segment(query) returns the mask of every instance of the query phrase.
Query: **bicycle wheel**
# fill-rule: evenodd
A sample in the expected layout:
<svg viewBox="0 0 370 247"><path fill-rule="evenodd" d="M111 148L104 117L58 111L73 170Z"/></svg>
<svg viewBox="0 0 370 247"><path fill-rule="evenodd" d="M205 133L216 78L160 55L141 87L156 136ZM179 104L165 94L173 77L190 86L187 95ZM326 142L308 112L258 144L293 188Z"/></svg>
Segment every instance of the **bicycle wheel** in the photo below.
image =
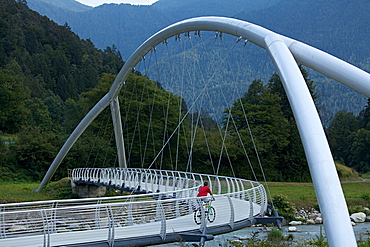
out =
<svg viewBox="0 0 370 247"><path fill-rule="evenodd" d="M207 217L209 222L211 223L214 222L214 221L216 217L216 212L213 206L209 206L208 209Z"/></svg>
<svg viewBox="0 0 370 247"><path fill-rule="evenodd" d="M201 210L199 209L198 209L194 211L194 220L197 225L200 225L201 224L202 214Z"/></svg>

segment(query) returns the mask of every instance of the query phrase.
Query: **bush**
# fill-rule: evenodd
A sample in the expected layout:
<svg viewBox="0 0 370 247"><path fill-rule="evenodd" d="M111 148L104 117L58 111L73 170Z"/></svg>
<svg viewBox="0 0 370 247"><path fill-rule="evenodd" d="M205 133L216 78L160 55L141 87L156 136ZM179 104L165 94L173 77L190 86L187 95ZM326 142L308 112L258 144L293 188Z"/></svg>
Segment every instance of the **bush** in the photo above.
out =
<svg viewBox="0 0 370 247"><path fill-rule="evenodd" d="M308 242L309 245L320 247L324 247L328 246L328 242L326 242L326 238L323 234L322 230L322 226L320 226L320 235L316 236L316 240L310 239Z"/></svg>
<svg viewBox="0 0 370 247"><path fill-rule="evenodd" d="M281 232L277 230L271 230L268 234L267 239L268 241L275 242L281 242L284 238Z"/></svg>
<svg viewBox="0 0 370 247"><path fill-rule="evenodd" d="M346 166L338 162L335 162L335 165L337 170L338 176L339 176L341 181L357 181L361 180L360 176L359 176L358 172L357 172L352 168Z"/></svg>
<svg viewBox="0 0 370 247"><path fill-rule="evenodd" d="M283 216L286 221L291 221L295 219L295 211L296 211L293 204L292 203L288 201L287 197L286 197L282 195L277 195L272 197L274 207L278 210L279 216Z"/></svg>
<svg viewBox="0 0 370 247"><path fill-rule="evenodd" d="M368 233L370 232L364 233L368 236L364 238L365 237L361 235L360 237L360 241L358 245L360 247L370 247L370 233Z"/></svg>
<svg viewBox="0 0 370 247"><path fill-rule="evenodd" d="M287 241L293 241L294 239L294 235L290 233L286 238Z"/></svg>
<svg viewBox="0 0 370 247"><path fill-rule="evenodd" d="M350 214L361 212L365 213L366 215L370 215L370 211L368 210L364 210L364 207L362 205L358 205L356 206L349 206L348 209Z"/></svg>
<svg viewBox="0 0 370 247"><path fill-rule="evenodd" d="M64 178L56 182L51 182L47 187L45 190L47 193L52 194L55 199L69 199L78 198L80 197L76 194L72 193L72 190L69 178Z"/></svg>

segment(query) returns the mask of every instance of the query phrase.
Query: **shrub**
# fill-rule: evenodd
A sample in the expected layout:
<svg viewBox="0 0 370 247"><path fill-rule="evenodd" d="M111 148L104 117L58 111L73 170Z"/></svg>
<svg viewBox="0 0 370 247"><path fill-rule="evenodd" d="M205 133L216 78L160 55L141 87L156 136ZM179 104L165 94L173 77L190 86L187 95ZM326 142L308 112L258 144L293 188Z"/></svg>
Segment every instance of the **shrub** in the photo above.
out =
<svg viewBox="0 0 370 247"><path fill-rule="evenodd" d="M364 209L362 205L359 205L355 206L349 206L348 209L350 214L361 212L364 212Z"/></svg>
<svg viewBox="0 0 370 247"><path fill-rule="evenodd" d="M55 182L51 182L47 187L45 190L48 193L52 195L56 199L67 199L78 198L80 197L76 194L72 193L72 190L69 178L64 178L60 180Z"/></svg>
<svg viewBox="0 0 370 247"><path fill-rule="evenodd" d="M346 166L338 162L335 163L335 164L337 171L338 175L342 181L356 181L361 180L361 179L358 173L352 168Z"/></svg>
<svg viewBox="0 0 370 247"><path fill-rule="evenodd" d="M286 238L287 241L291 241L294 240L294 235L290 233Z"/></svg>
<svg viewBox="0 0 370 247"><path fill-rule="evenodd" d="M323 235L322 230L322 226L320 226L320 235L316 236L316 240L310 239L308 243L310 243L308 244L314 246L323 247L328 246L328 242L325 241L326 239L325 235Z"/></svg>
<svg viewBox="0 0 370 247"><path fill-rule="evenodd" d="M267 239L268 241L275 242L281 242L284 238L281 232L277 230L271 230L268 234Z"/></svg>
<svg viewBox="0 0 370 247"><path fill-rule="evenodd" d="M280 216L285 217L283 218L287 221L290 221L295 219L295 211L296 211L293 204L288 201L287 197L286 197L282 195L275 195L277 196L273 196L273 202L275 209L277 209Z"/></svg>

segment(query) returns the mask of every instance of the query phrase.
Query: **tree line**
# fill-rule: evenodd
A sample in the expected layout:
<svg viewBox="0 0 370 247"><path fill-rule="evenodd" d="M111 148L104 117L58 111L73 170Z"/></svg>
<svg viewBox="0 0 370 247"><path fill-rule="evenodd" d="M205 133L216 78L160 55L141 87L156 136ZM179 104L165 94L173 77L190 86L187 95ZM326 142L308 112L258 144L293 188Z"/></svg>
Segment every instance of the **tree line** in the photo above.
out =
<svg viewBox="0 0 370 247"><path fill-rule="evenodd" d="M343 110L337 112L334 118L327 129L327 135L334 158L338 161L352 168L361 173L366 173L370 171L370 156L369 152L370 148L370 99L368 99L367 104L363 110L356 116L352 112L348 112Z"/></svg>

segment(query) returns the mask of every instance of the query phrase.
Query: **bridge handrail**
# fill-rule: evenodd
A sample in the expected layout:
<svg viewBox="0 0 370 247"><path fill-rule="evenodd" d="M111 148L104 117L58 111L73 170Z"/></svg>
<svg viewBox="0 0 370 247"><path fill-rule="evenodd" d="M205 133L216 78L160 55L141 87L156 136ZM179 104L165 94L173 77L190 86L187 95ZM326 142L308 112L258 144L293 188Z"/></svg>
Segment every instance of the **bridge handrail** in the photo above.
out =
<svg viewBox="0 0 370 247"><path fill-rule="evenodd" d="M124 227L157 222L155 234L159 234L163 239L166 235L167 221L190 216L195 208L201 208L201 199L196 197L199 187L204 181L208 181L218 204L218 210L224 214L228 211L227 220L221 224L233 227L236 222L243 220L251 220L257 216L263 216L267 206L266 192L262 184L254 181L230 177L195 173L174 171L134 168L125 169L121 168L83 168L73 170L72 180L81 181L98 181L103 184L112 186L116 183L122 185L123 181L131 186L139 183L147 188L164 190L156 193L109 197L59 200L4 204L0 204L0 246L2 240L31 236L43 239L44 244L50 241L51 235L66 232L77 232L109 229L109 238L114 238L115 231ZM239 214L247 210L235 210L238 201L249 202L249 215L245 215L241 219ZM194 224L190 230L202 229L207 223L204 219L200 225Z"/></svg>
<svg viewBox="0 0 370 247"><path fill-rule="evenodd" d="M122 175L132 177L132 174L136 174L144 172L145 174L150 173L155 175L153 176L161 176L162 180L165 177L179 178L181 182L180 184L188 188L193 188L203 184L204 181L208 181L210 189L216 194L223 194L222 187L220 179L225 180L228 185L227 188L227 193L235 192L238 191L246 185L244 184L248 184L253 187L259 185L259 183L254 181L243 179L217 175L213 175L178 171L160 170L151 169L135 168L77 168L73 170L72 175L72 179L75 181L83 180L86 181L102 182L108 185L110 181L113 181L109 184L118 181L116 175L113 180L112 179L107 182L107 178L101 175L103 173L107 171L115 171L120 174L122 179ZM189 181L193 181L193 187L188 186ZM134 180L138 183L136 185L140 183L138 180ZM172 176L168 175L168 173L172 173ZM95 175L93 177L89 176L91 174ZM174 175L176 172L177 176ZM187 183L184 184L185 180ZM190 176L193 178L188 178Z"/></svg>
<svg viewBox="0 0 370 247"><path fill-rule="evenodd" d="M37 209L9 211L2 211L0 223L0 244L2 239L25 236L42 235L46 238L50 238L50 234L59 233L66 231L78 231L102 229L107 227L113 231L115 228L153 222L161 222L161 227L158 229L166 229L166 220L172 219L191 214L201 203L200 198L194 197L189 198L174 198L162 200L133 201L133 200L122 202L109 202L99 203L92 205L73 205L56 208ZM261 185L242 191L219 195L215 195L216 201L221 200L221 198L228 198L228 202L221 207L227 208L232 212L231 215L235 214L233 206L234 202L231 198L243 200L248 200L257 204L261 203L259 211L254 211L252 203L249 217L263 215L264 209L262 200L264 190L262 184ZM227 224L233 225L236 217L232 216ZM24 219L20 222L17 220L24 215ZM163 235L163 230L159 230L158 234ZM196 229L203 226L205 222L200 226L194 226Z"/></svg>
<svg viewBox="0 0 370 247"><path fill-rule="evenodd" d="M215 195L220 195L224 193L229 193L241 191L245 191L242 193L248 193L244 190L249 187L250 188L262 189L264 194L264 189L262 185L257 182L238 178L231 178L224 176L211 175L205 174L160 170L154 170L129 168L128 170L135 171L139 171L143 172L148 171L152 173L157 172L161 172L169 176L168 174L176 174L183 177L187 176L192 178L187 181L188 186L184 189L173 190L169 190L165 192L150 193L151 196L158 198L161 194L172 193L176 193L176 197L192 197L196 194L201 183L207 180L210 182L210 186ZM67 205L90 204L101 204L106 202L104 201L116 201L129 200L129 198L136 198L149 196L145 194L141 195L132 194L128 196L115 196L111 197L89 198L72 199L52 200L46 201L24 202L18 203L0 204L0 212L10 211L29 210L35 208L41 208L43 209L48 208L55 209L53 208L63 207ZM72 178L79 180L79 176L76 174L81 174L80 168L73 171ZM90 168L92 173L97 174L100 172L101 168ZM234 183L237 189L230 189L230 183ZM225 183L227 184L227 189L221 185ZM248 192L256 195L256 191ZM257 202L257 199L253 199L253 202ZM189 187L192 182L193 186ZM112 169L117 170L117 167ZM86 168L82 168L86 171ZM267 200L266 202L263 204L267 204Z"/></svg>

